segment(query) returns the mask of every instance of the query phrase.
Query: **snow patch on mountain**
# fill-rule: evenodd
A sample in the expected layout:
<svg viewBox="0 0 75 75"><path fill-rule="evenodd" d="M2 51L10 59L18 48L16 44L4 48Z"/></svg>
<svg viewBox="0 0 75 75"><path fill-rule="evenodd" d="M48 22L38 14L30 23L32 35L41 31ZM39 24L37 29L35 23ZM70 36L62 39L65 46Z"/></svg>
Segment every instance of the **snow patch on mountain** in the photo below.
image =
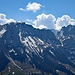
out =
<svg viewBox="0 0 75 75"><path fill-rule="evenodd" d="M6 29L2 28L4 29L0 31L0 37L2 37L2 36L6 31Z"/></svg>
<svg viewBox="0 0 75 75"><path fill-rule="evenodd" d="M55 56L55 55L50 49L49 51L50 53Z"/></svg>
<svg viewBox="0 0 75 75"><path fill-rule="evenodd" d="M13 52L15 56L16 54L17 56L17 54L14 49L9 50L9 53L12 53Z"/></svg>

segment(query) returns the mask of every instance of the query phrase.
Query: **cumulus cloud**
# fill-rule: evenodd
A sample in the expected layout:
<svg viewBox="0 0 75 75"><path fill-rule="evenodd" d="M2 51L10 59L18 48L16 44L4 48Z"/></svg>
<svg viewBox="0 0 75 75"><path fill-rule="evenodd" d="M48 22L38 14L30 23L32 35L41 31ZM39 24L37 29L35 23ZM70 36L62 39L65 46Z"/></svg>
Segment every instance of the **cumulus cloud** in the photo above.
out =
<svg viewBox="0 0 75 75"><path fill-rule="evenodd" d="M26 9L27 11L31 11L35 12L39 10L40 10L42 5L38 3L35 2L31 3L32 2L28 3L27 7L26 5Z"/></svg>
<svg viewBox="0 0 75 75"><path fill-rule="evenodd" d="M38 28L47 28L54 29L55 27L55 23L56 19L55 16L54 16L51 14L45 15L47 14L42 13L42 14L37 16L36 19L37 20L34 20L33 24Z"/></svg>
<svg viewBox="0 0 75 75"><path fill-rule="evenodd" d="M43 25L41 25L37 27L38 26L33 25L34 28L39 29L47 29L47 27Z"/></svg>
<svg viewBox="0 0 75 75"><path fill-rule="evenodd" d="M43 13L41 14L35 17L37 18L35 20L31 20L27 19L26 22L27 23L33 25L33 27L41 29L45 28L50 29L54 29L59 30L64 26L71 25L69 24L74 25L75 25L75 20L71 18L71 17L67 15L63 15L63 16L56 19L54 15L50 14L45 14ZM5 14L0 13L0 25L1 25L12 22L17 22L13 19L7 19Z"/></svg>
<svg viewBox="0 0 75 75"><path fill-rule="evenodd" d="M0 25L7 24L5 23L15 22L15 20L11 19L7 19L5 14L0 13Z"/></svg>
<svg viewBox="0 0 75 75"><path fill-rule="evenodd" d="M56 29L58 30L62 28L60 27L66 26L72 24L70 25L75 25L75 20L71 18L71 17L67 15L63 15L63 16L57 19L56 22Z"/></svg>
<svg viewBox="0 0 75 75"><path fill-rule="evenodd" d="M45 14L43 13L41 14L35 17L37 18L33 21L32 20L28 20L28 23L32 23L33 27L41 29L45 28L49 29L53 29L60 30L63 26L74 25L75 25L75 20L71 18L71 17L67 15L63 15L63 16L56 19L54 15L50 14Z"/></svg>

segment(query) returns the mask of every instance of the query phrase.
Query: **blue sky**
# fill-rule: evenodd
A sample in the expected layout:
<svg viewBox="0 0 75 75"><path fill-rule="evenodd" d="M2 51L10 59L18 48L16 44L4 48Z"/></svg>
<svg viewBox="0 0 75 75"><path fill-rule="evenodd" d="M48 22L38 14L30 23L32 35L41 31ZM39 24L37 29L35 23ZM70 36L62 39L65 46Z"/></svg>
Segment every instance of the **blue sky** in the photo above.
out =
<svg viewBox="0 0 75 75"><path fill-rule="evenodd" d="M43 13L47 15L51 14L55 16L55 17L57 20L59 16L60 18L64 15L66 15L71 16L69 17L75 19L75 0L0 0L0 13L1 13L5 14L7 19L10 19L11 18L17 21L26 21L26 19L32 20L36 20L36 17L41 14ZM31 10L32 11L27 10L26 7L28 4L29 3L33 4L32 3L34 2L41 5L39 10L38 10L35 12ZM25 11L20 10L20 8L23 8Z"/></svg>

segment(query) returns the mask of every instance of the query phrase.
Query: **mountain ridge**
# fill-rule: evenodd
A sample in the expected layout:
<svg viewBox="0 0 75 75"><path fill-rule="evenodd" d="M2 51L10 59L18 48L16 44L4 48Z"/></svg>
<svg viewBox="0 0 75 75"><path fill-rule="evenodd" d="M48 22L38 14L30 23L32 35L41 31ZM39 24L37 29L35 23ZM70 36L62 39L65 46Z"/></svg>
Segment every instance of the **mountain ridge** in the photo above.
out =
<svg viewBox="0 0 75 75"><path fill-rule="evenodd" d="M19 65L14 62L17 61L22 63L20 64L25 63L23 64L27 63L33 66L35 66L31 68L35 69L35 67L41 71L39 75L45 75L43 74L45 71L47 75L48 74L50 73L54 75L61 75L58 73L63 72L64 74L62 75L66 74L69 75L73 75L75 74L74 70L73 73L70 68L68 70L65 65L68 64L70 67L75 68L75 66L73 62L70 62L72 61L67 58L70 58L66 55L64 47L65 49L65 47L64 43L63 38L61 38L63 35L63 33L61 37L60 34L62 32L62 28L61 31L57 34L60 36L56 37L55 35L51 30L41 29L43 30L33 28L31 25L27 25L27 24L23 22L24 23L15 23L11 22L13 23L2 25L4 26L0 26L0 33L1 31L0 37L1 35L0 40L0 52L3 52L3 55L1 55L3 61L3 63L6 58L7 62L5 65L2 63L0 63L4 65L4 66L2 70L1 69L0 67L0 71L4 71L3 70L8 64L9 63L11 62L19 66ZM22 66L21 68L24 70L24 69ZM33 71L32 74L33 75L33 73L36 71ZM64 34L64 38L66 38L65 36ZM34 75L38 75L36 74L38 73L34 74ZM4 54L4 59L3 57ZM62 40L62 44L61 43ZM61 45L63 44L63 46ZM66 52L68 52L67 50ZM29 75L29 73L27 74ZM42 72L43 70L43 73Z"/></svg>

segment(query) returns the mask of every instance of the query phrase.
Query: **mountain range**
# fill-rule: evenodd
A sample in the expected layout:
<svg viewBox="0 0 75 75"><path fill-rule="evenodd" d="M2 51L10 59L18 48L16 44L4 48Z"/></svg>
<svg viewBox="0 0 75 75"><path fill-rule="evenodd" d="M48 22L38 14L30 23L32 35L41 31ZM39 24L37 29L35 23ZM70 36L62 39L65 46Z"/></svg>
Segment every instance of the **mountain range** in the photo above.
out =
<svg viewBox="0 0 75 75"><path fill-rule="evenodd" d="M0 74L3 75L75 75L75 26L71 25L69 25L66 27L61 27L63 28L59 31L46 29L36 29L29 25L24 22L15 22L17 23L12 22L11 23L3 25L0 25Z"/></svg>

